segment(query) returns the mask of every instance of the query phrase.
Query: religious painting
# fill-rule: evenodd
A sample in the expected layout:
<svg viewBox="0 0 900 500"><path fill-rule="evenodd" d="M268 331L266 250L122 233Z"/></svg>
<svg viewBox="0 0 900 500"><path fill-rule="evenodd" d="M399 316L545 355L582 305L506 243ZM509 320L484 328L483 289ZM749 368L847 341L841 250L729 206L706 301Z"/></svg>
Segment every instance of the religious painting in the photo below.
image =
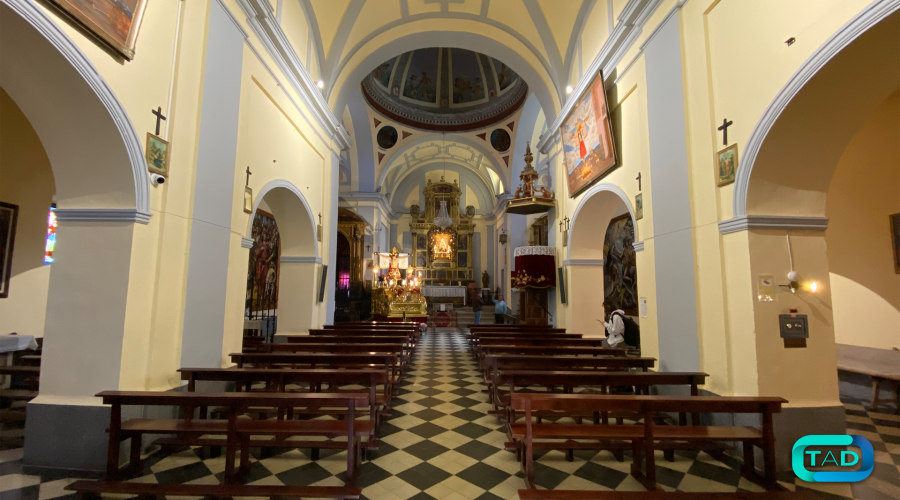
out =
<svg viewBox="0 0 900 500"><path fill-rule="evenodd" d="M641 220L643 217L643 202L642 193L640 193L635 196L635 220Z"/></svg>
<svg viewBox="0 0 900 500"><path fill-rule="evenodd" d="M514 82L515 74L508 66L494 58L494 66L497 73L498 83L500 90L502 91L509 87Z"/></svg>
<svg viewBox="0 0 900 500"><path fill-rule="evenodd" d="M892 243L892 252L893 256L895 273L900 275L900 213L889 215Z"/></svg>
<svg viewBox="0 0 900 500"><path fill-rule="evenodd" d="M737 143L718 152L716 156L716 170L717 186L723 186L734 182L738 164L737 147Z"/></svg>
<svg viewBox="0 0 900 500"><path fill-rule="evenodd" d="M267 310L273 310L277 308L280 247L280 234L274 216L262 210L257 210L252 227L251 237L254 241L249 253L249 259L246 296L247 307L252 311Z"/></svg>
<svg viewBox="0 0 900 500"><path fill-rule="evenodd" d="M427 248L426 242L426 238L424 234L420 234L416 236L417 245L416 246L417 250L426 250Z"/></svg>
<svg viewBox="0 0 900 500"><path fill-rule="evenodd" d="M15 239L18 213L19 209L18 205L0 202L0 298L7 298L9 293L9 288L12 269L12 261Z"/></svg>
<svg viewBox="0 0 900 500"><path fill-rule="evenodd" d="M617 162L605 90L603 84L603 76L600 72L595 78L586 92L575 101L575 105L559 129L563 145L563 158L567 171L568 190L570 197L574 197L581 191L615 167Z"/></svg>
<svg viewBox="0 0 900 500"><path fill-rule="evenodd" d="M253 197L252 190L249 186L245 186L243 196L243 211L246 213L252 213L253 209Z"/></svg>
<svg viewBox="0 0 900 500"><path fill-rule="evenodd" d="M448 233L435 233L432 238L432 249L433 259L450 259L452 255L452 236Z"/></svg>
<svg viewBox="0 0 900 500"><path fill-rule="evenodd" d="M142 18L148 0L53 0L60 10L72 18L102 41L129 60L134 58L136 41Z"/></svg>
<svg viewBox="0 0 900 500"><path fill-rule="evenodd" d="M380 148L387 150L393 147L398 142L398 132L394 127L387 125L379 130L376 136L376 141Z"/></svg>
<svg viewBox="0 0 900 500"><path fill-rule="evenodd" d="M388 89L393 69L397 59L393 58L390 60L383 63L374 70L373 73L374 79L384 87Z"/></svg>
<svg viewBox="0 0 900 500"><path fill-rule="evenodd" d="M160 175L167 178L169 173L169 143L157 136L148 132L147 134L146 157L149 171Z"/></svg>
<svg viewBox="0 0 900 500"><path fill-rule="evenodd" d="M604 300L612 310L621 309L628 315L634 316L638 315L638 304L636 258L636 253L633 247L635 239L634 225L630 214L625 214L611 220L606 232L604 243Z"/></svg>
<svg viewBox="0 0 900 500"><path fill-rule="evenodd" d="M427 258L425 252L420 252L422 253L417 253L416 258L416 267L419 268L423 268L427 267Z"/></svg>
<svg viewBox="0 0 900 500"><path fill-rule="evenodd" d="M502 129L496 129L491 133L490 140L492 147L497 151L502 153L508 151L511 145L511 138L508 132Z"/></svg>
<svg viewBox="0 0 900 500"><path fill-rule="evenodd" d="M438 74L439 48L427 48L414 51L406 71L406 80L403 91L403 96L418 101L429 103L436 103L436 78Z"/></svg>
<svg viewBox="0 0 900 500"><path fill-rule="evenodd" d="M470 51L457 49L451 49L452 86L453 102L457 104L475 102L482 100L486 97L481 67L477 61L475 53Z"/></svg>

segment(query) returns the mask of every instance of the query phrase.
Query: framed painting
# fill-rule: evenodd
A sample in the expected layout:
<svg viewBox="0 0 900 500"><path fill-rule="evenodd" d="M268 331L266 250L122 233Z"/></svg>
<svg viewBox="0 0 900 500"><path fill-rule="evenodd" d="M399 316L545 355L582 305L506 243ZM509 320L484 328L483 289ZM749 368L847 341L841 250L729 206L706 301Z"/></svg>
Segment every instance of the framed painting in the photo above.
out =
<svg viewBox="0 0 900 500"><path fill-rule="evenodd" d="M128 60L134 59L137 36L148 0L51 0L55 5L64 13L86 29L102 42L109 46Z"/></svg>
<svg viewBox="0 0 900 500"><path fill-rule="evenodd" d="M252 226L251 236L254 241L249 253L248 271L246 297L247 306L252 312L277 308L280 255L280 235L277 224L273 215L262 210L257 210Z"/></svg>
<svg viewBox="0 0 900 500"><path fill-rule="evenodd" d="M161 138L148 132L147 135L146 156L149 172L158 174L167 178L169 173L169 143Z"/></svg>
<svg viewBox="0 0 900 500"><path fill-rule="evenodd" d="M243 196L243 211L246 213L252 213L253 209L253 195L252 190L249 186L245 186Z"/></svg>
<svg viewBox="0 0 900 500"><path fill-rule="evenodd" d="M641 220L643 217L643 200L642 193L640 193L635 196L635 220Z"/></svg>
<svg viewBox="0 0 900 500"><path fill-rule="evenodd" d="M738 159L737 144L734 144L720 151L716 155L716 172L717 186L722 186L733 183L735 180L736 171L738 164Z"/></svg>
<svg viewBox="0 0 900 500"><path fill-rule="evenodd" d="M889 215L891 233L892 251L895 273L900 275L900 213Z"/></svg>
<svg viewBox="0 0 900 500"><path fill-rule="evenodd" d="M591 83L588 89L575 103L573 108L560 127L560 133L563 146L563 160L566 167L569 197L574 197L617 165L617 160L604 85L601 71Z"/></svg>
<svg viewBox="0 0 900 500"><path fill-rule="evenodd" d="M625 214L611 220L606 232L603 249L604 261L604 302L610 307L609 311L621 309L628 315L637 316L638 312L638 301L636 259L636 255L633 245L635 238L634 225L630 214Z"/></svg>
<svg viewBox="0 0 900 500"><path fill-rule="evenodd" d="M9 287L12 269L12 261L15 239L18 213L19 209L18 205L0 202L0 298L7 298L9 293Z"/></svg>

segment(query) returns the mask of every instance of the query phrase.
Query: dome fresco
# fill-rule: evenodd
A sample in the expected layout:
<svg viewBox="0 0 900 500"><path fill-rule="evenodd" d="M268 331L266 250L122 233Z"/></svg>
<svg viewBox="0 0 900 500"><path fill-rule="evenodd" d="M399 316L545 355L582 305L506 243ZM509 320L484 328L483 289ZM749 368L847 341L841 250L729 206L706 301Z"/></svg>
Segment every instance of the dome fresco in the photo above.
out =
<svg viewBox="0 0 900 500"><path fill-rule="evenodd" d="M527 84L510 68L498 60L482 54L463 49L434 47L415 50L402 54L383 63L374 69L362 82L362 91L370 105L389 118L409 126L427 130L446 131L466 131L488 126L508 117L523 104L528 92Z"/></svg>

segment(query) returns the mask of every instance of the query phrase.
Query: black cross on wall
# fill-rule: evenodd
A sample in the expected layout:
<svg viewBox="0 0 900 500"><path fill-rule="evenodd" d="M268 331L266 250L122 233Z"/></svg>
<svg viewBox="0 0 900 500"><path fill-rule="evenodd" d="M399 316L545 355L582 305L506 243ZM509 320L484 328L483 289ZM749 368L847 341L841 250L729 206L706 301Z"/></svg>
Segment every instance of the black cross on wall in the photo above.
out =
<svg viewBox="0 0 900 500"><path fill-rule="evenodd" d="M727 128L733 124L733 121L729 121L726 117L724 120L723 118L723 124L716 130L719 130L723 132L723 145L728 145L727 136Z"/></svg>
<svg viewBox="0 0 900 500"><path fill-rule="evenodd" d="M158 107L157 110L150 110L156 117L156 122L155 135L159 136L160 132L160 125L162 120L166 120L168 118L161 113L161 107Z"/></svg>

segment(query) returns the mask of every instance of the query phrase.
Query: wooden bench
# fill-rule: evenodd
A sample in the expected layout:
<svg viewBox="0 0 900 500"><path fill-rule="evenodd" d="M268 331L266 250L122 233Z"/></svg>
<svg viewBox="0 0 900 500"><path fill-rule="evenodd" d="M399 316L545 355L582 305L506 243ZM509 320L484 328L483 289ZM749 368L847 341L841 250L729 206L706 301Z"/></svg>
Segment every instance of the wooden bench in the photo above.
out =
<svg viewBox="0 0 900 500"><path fill-rule="evenodd" d="M105 391L96 395L106 404L111 405L106 480L115 480L119 475L119 446L124 439L131 439L129 469L130 474L140 470L141 437L146 434L176 435L181 443L205 446L224 446L226 450L225 475L224 482L233 483L239 474L249 471L249 450L251 446L268 447L322 447L322 440L310 445L306 442L286 439L297 436L346 437L347 461L347 478L354 478L361 459L359 441L373 433L374 421L358 421L352 418L341 420L245 420L236 418L252 406L268 406L280 408L291 408L299 405L344 406L354 415L356 407L368 407L370 403L368 393L278 393L250 392L232 393L124 391ZM184 417L180 419L132 419L122 422L122 405L157 406L174 406L184 408ZM198 420L193 418L195 408L217 406L226 408L227 420ZM235 471L234 462L240 447L240 471ZM272 436L272 440L251 439L251 436ZM224 435L225 438L201 438L206 435Z"/></svg>
<svg viewBox="0 0 900 500"><path fill-rule="evenodd" d="M370 400L374 402L368 409L370 420L376 422L376 438L380 415L389 416L392 389L388 373L384 370L322 369L268 369L246 368L183 368L178 370L181 374L181 379L188 382L187 388L188 392L196 392L197 381L234 382L236 391L251 392L254 383L265 383L267 392L297 392L288 390L288 385L297 384L307 384L306 392L322 392L322 385L327 385L327 392L361 392L362 388L350 391L340 390L340 386L359 385L367 388ZM277 411L273 412L268 409L249 408L247 413L263 415L275 414L280 418L292 418L293 414L344 416L348 414L348 410L323 410L319 408L304 407L304 409L290 408L286 411ZM207 411L206 407L200 407L200 419L206 418ZM366 408L357 407L357 416L363 415ZM378 394L378 386L382 386L382 391Z"/></svg>
<svg viewBox="0 0 900 500"><path fill-rule="evenodd" d="M894 384L894 397L896 404L895 412L900 413L900 351L864 347L841 344L836 344L837 362L838 371L852 372L868 376L872 379L872 398L871 409L876 412L881 402L890 402L890 400L881 399L879 395L882 383Z"/></svg>
<svg viewBox="0 0 900 500"><path fill-rule="evenodd" d="M350 329L383 328L381 329L419 329L420 324L415 322L401 322L370 321L366 322L343 322L330 325L324 325L322 329L331 329L335 330Z"/></svg>
<svg viewBox="0 0 900 500"><path fill-rule="evenodd" d="M669 492L657 491L635 492L602 491L560 490L542 490L531 489L527 490L518 490L519 500L816 500L820 498L819 494L809 491L727 492Z"/></svg>
<svg viewBox="0 0 900 500"><path fill-rule="evenodd" d="M384 343L366 344L354 344L326 343L294 343L266 344L261 352L278 353L323 353L346 354L371 353L388 353L398 355L400 362L401 371L405 372L411 360L411 351L403 343L391 344ZM326 340L330 337L320 337Z"/></svg>
<svg viewBox="0 0 900 500"><path fill-rule="evenodd" d="M536 440L564 440L566 446L589 447L593 441L598 449L605 449L617 441L630 443L633 454L631 473L649 490L657 489L654 450L670 446L703 449L714 442L739 442L743 443L744 465L740 474L769 488L776 488L775 440L772 420L786 400L775 397L744 397L688 396L684 397L559 394L517 394L513 395L511 406L514 410L524 410L524 424L510 424L510 433L525 444L523 458L527 484L534 489L533 454ZM533 423L534 411L628 411L642 415L643 425L563 424ZM762 429L736 426L674 426L657 424L653 416L661 412L686 413L757 413L761 415ZM753 446L761 447L763 453L764 477L760 477L754 470ZM641 460L646 464L646 472L641 471Z"/></svg>
<svg viewBox="0 0 900 500"><path fill-rule="evenodd" d="M83 498L85 494L98 495L103 493L127 495L142 497L176 496L218 498L241 497L260 497L279 498L284 497L338 499L359 499L363 488L352 486L330 487L221 484L206 485L202 484L167 484L79 480L66 486L65 490L77 492L77 498Z"/></svg>
<svg viewBox="0 0 900 500"><path fill-rule="evenodd" d="M626 351L620 348L581 346L539 346L505 345L485 345L481 344L477 349L479 359L487 355L508 354L537 355L589 356L609 356L620 357L625 356Z"/></svg>
<svg viewBox="0 0 900 500"><path fill-rule="evenodd" d="M395 385L399 378L400 367L398 355L389 353L355 354L306 353L231 353L230 358L241 369L246 363L262 368L279 367L283 368L287 365L300 368L379 368L384 367L390 374L391 385Z"/></svg>
<svg viewBox="0 0 900 500"><path fill-rule="evenodd" d="M398 330L309 330L309 336L332 336L339 335L343 337L356 336L363 336L367 337L374 336L387 336L391 337L400 335L404 335L408 337L410 343L415 346L419 339L419 335L416 331Z"/></svg>
<svg viewBox="0 0 900 500"><path fill-rule="evenodd" d="M524 331L529 330L552 330L565 331L565 328L555 328L549 325L536 325L514 324L467 324L466 327L471 330L483 330L487 329L496 330L520 330Z"/></svg>

